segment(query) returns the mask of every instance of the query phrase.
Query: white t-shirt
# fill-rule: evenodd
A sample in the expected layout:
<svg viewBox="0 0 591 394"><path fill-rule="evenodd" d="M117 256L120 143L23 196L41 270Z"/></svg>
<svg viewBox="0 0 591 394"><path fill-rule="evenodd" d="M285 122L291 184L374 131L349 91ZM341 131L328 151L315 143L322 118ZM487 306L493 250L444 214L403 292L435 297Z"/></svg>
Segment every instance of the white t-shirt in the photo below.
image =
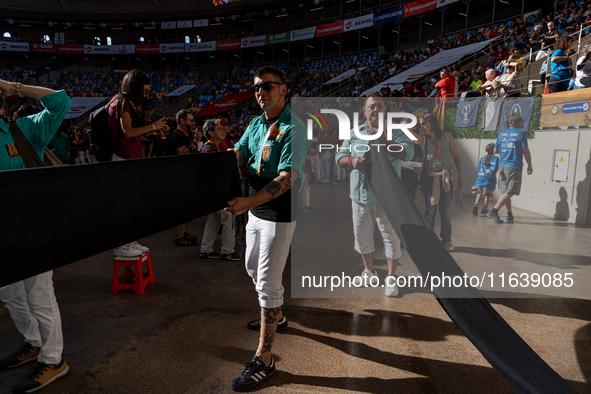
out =
<svg viewBox="0 0 591 394"><path fill-rule="evenodd" d="M575 85L579 87L591 87L591 62L587 62L581 70L576 69L576 74ZM577 61L576 65L578 66L584 62L585 56L581 56Z"/></svg>

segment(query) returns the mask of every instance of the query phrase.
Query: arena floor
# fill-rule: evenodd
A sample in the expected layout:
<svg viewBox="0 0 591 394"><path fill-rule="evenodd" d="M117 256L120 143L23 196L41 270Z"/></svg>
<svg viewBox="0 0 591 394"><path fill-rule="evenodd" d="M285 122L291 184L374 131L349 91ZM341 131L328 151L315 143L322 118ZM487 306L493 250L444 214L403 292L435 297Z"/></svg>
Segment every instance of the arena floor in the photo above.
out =
<svg viewBox="0 0 591 394"><path fill-rule="evenodd" d="M175 229L140 240L151 248L156 280L141 296L129 291L110 294L113 257L110 251L54 271L55 290L62 314L66 361L70 367L69 375L44 389L42 393L229 393L231 381L252 357L258 342L258 333L246 330L246 322L258 317L260 311L252 281L235 262L199 259L199 248L175 247L173 243ZM277 335L274 350L278 370L275 376L256 388L259 393L387 393L509 393L513 391L453 323L432 296L412 290L401 290L400 298L388 299L376 288L371 298L291 298L292 265L288 262L284 278L286 297L284 312L289 321L289 330ZM591 393L591 241L591 230L521 210L515 210L516 224L500 225L471 213L472 197L464 196L464 209L452 208L453 242L457 249L453 255L460 266L505 266L546 269L555 265L572 273L587 299L557 298L490 298L494 308L539 355L580 393ZM312 187L311 204L319 213L301 215L298 225L317 219L350 228L350 216L333 214L335 207L351 212L347 185L318 184ZM4 356L16 350L21 339L4 307L0 309L0 355ZM8 393L29 367L0 371L0 393ZM418 272L404 249L397 274L404 275ZM319 239L324 229L297 233L295 247L302 247L307 239ZM188 223L188 232L201 238L205 222L204 218ZM353 259L342 269L354 275L362 271L361 258ZM386 261L376 253L376 270L385 277ZM353 253L351 244L342 246Z"/></svg>

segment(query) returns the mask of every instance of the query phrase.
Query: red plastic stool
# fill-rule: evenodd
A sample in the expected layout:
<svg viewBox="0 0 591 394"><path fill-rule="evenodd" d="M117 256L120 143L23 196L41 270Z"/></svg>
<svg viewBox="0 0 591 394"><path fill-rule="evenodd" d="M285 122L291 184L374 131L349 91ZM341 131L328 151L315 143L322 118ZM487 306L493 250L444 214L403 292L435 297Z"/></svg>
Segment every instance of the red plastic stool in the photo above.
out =
<svg viewBox="0 0 591 394"><path fill-rule="evenodd" d="M115 256L114 264L111 293L116 294L122 289L133 289L138 294L143 294L147 284L155 282L155 278L151 260L150 252L146 252L141 256L128 257L120 256ZM119 274L120 267L125 267L124 273L119 277ZM143 273L142 266L147 263L147 273ZM134 278L135 280L131 282Z"/></svg>

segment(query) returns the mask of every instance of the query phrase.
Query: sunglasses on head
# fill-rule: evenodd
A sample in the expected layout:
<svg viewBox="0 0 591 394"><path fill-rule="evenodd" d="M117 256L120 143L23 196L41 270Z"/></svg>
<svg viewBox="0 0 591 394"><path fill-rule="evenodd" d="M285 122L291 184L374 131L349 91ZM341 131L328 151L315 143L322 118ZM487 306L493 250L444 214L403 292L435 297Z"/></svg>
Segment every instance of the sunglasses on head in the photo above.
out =
<svg viewBox="0 0 591 394"><path fill-rule="evenodd" d="M252 90L256 93L258 93L260 88L261 88L266 91L271 90L273 86L273 84L282 85L283 85L283 83L274 81L269 81L258 84L252 85Z"/></svg>

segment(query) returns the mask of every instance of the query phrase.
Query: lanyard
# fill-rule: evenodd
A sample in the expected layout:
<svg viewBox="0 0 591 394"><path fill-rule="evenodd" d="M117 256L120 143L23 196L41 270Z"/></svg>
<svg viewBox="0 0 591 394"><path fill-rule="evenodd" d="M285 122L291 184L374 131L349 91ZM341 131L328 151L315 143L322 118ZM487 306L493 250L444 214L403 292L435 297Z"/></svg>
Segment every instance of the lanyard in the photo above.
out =
<svg viewBox="0 0 591 394"><path fill-rule="evenodd" d="M220 152L220 149L218 145L214 142L210 140L208 140L208 142L215 146L218 152Z"/></svg>
<svg viewBox="0 0 591 394"><path fill-rule="evenodd" d="M267 131L267 133L265 139L261 148L261 152L259 158L259 162L257 170L257 175L260 174L262 161L263 161L263 156L267 157L267 161L270 156L270 146L266 146L269 137L277 128L277 122L273 122L275 123L271 124Z"/></svg>
<svg viewBox="0 0 591 394"><path fill-rule="evenodd" d="M441 138L439 138L438 142L438 146L437 144L436 146L431 136L430 138L434 146L436 151L436 155L437 159L439 159L440 153L440 148Z"/></svg>

